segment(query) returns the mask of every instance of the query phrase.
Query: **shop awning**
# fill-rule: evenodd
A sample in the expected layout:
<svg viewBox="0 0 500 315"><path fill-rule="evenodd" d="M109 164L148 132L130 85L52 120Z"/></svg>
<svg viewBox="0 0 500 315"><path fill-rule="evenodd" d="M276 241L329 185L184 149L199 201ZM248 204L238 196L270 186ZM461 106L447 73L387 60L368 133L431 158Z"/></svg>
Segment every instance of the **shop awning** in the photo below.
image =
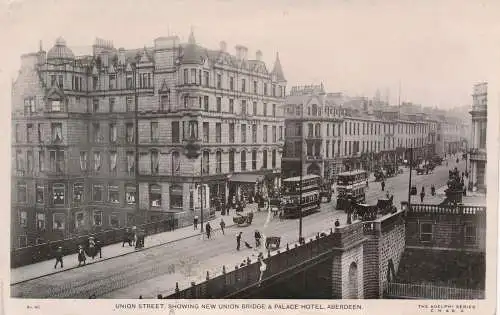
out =
<svg viewBox="0 0 500 315"><path fill-rule="evenodd" d="M229 180L232 182L247 183L254 183L262 181L262 180L264 176L263 175L251 174L235 174L231 176Z"/></svg>

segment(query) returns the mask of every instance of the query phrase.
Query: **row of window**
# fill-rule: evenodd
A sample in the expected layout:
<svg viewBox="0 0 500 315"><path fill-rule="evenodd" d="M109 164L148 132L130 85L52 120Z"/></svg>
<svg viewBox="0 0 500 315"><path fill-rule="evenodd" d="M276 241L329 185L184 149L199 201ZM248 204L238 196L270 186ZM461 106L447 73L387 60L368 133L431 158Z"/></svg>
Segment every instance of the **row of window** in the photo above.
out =
<svg viewBox="0 0 500 315"><path fill-rule="evenodd" d="M183 76L183 84L191 84L200 85L204 87L214 87L218 89L227 89L234 91L238 89L236 81L234 76L229 76L227 82L224 82L222 74L218 73L217 72L215 86L211 85L210 71L203 71L199 69L184 69ZM268 83L263 83L261 91L259 88L259 82L255 80L252 82L251 91L249 86L247 86L247 78L242 78L239 85L239 89L241 92L258 94L262 93L263 96L284 97L286 93L285 87L271 83L271 93L269 96Z"/></svg>
<svg viewBox="0 0 500 315"><path fill-rule="evenodd" d="M346 113L346 109L338 109L333 106L325 106L323 112L322 112L321 108L314 104L312 106L308 107L307 116L315 116L320 117L324 116L331 117L343 117ZM291 116L294 115L302 118L303 114L302 105L290 105L286 107L286 113Z"/></svg>
<svg viewBox="0 0 500 315"><path fill-rule="evenodd" d="M154 85L153 74L149 72L137 74L135 85L133 73L127 73L125 76L125 87L120 84L116 74L111 74L107 75L107 86L104 84L105 80L96 75L92 76L91 82L91 86L94 91L105 89L111 90L124 89L132 89L136 87L141 88L153 88ZM82 77L83 76L75 75L71 77L71 89L77 91L84 91L86 87L90 83L83 84L87 80ZM65 76L61 74L58 75L54 74L49 75L50 86L61 88L61 89L68 88L65 84Z"/></svg>
<svg viewBox="0 0 500 315"><path fill-rule="evenodd" d="M384 124L368 122L367 123L363 122L344 122L344 133L351 135L367 135L388 134L395 134L395 124ZM427 125L406 125L397 124L397 134L418 134L427 132ZM360 134L360 125L362 130Z"/></svg>
<svg viewBox="0 0 500 315"><path fill-rule="evenodd" d="M452 225L452 230L457 234L459 229L463 228L464 236L464 241L466 245L475 245L477 237L476 235L477 231L476 226L471 224L467 224L463 227L462 225L457 225ZM434 240L434 223L421 222L419 225L420 231L419 230L420 241L424 243L432 243Z"/></svg>

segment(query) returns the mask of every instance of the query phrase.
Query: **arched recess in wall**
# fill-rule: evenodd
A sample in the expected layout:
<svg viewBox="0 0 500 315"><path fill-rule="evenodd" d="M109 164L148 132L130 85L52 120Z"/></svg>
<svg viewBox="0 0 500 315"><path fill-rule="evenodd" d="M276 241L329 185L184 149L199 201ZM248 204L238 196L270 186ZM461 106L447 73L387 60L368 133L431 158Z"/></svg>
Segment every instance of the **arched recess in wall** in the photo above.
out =
<svg viewBox="0 0 500 315"><path fill-rule="evenodd" d="M348 295L347 299L357 299L359 298L358 293L358 268L356 263L354 262L353 261L349 267L348 280Z"/></svg>
<svg viewBox="0 0 500 315"><path fill-rule="evenodd" d="M313 174L321 176L321 170L320 166L316 163L312 163L307 169L307 174Z"/></svg>
<svg viewBox="0 0 500 315"><path fill-rule="evenodd" d="M387 281L390 282L394 280L396 276L394 264L392 259L389 259L388 262L387 277Z"/></svg>

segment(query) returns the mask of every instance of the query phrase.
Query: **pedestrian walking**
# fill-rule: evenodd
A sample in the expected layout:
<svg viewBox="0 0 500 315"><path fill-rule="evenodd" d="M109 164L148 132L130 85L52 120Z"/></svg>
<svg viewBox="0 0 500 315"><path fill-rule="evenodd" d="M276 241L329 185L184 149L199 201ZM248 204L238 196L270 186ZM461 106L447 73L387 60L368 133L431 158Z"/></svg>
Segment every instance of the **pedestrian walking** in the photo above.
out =
<svg viewBox="0 0 500 315"><path fill-rule="evenodd" d="M255 230L254 236L255 238L256 248L260 247L261 243L261 237L262 237L259 231L257 230Z"/></svg>
<svg viewBox="0 0 500 315"><path fill-rule="evenodd" d="M95 240L95 244L96 250L99 254L99 258L102 258L102 243L97 237Z"/></svg>
<svg viewBox="0 0 500 315"><path fill-rule="evenodd" d="M223 234L224 235L225 235L225 231L224 230L226 225L223 219L221 217L220 224L221 230Z"/></svg>
<svg viewBox="0 0 500 315"><path fill-rule="evenodd" d="M59 246L56 250L55 254L56 262L54 266L54 268L55 270L58 264L59 262L61 266L62 269L63 267L63 251L61 246Z"/></svg>
<svg viewBox="0 0 500 315"><path fill-rule="evenodd" d="M423 203L423 202L425 195L425 190L423 186L420 194L421 203Z"/></svg>
<svg viewBox="0 0 500 315"><path fill-rule="evenodd" d="M194 217L193 223L195 231L196 230L198 225L198 217L196 214Z"/></svg>
<svg viewBox="0 0 500 315"><path fill-rule="evenodd" d="M239 252L240 248L241 241L242 233L242 232L239 232L237 235L236 240L237 244L237 248L236 248Z"/></svg>
<svg viewBox="0 0 500 315"><path fill-rule="evenodd" d="M435 196L435 186L433 185L431 185L431 195L434 196Z"/></svg>
<svg viewBox="0 0 500 315"><path fill-rule="evenodd" d="M339 222L338 218L337 218L334 223L335 227L339 227L340 226L340 222Z"/></svg>
<svg viewBox="0 0 500 315"><path fill-rule="evenodd" d="M205 230L206 229L207 238L210 239L211 233L211 227L208 221L206 224Z"/></svg>
<svg viewBox="0 0 500 315"><path fill-rule="evenodd" d="M382 180L381 185L381 190L384 191L385 187L385 182L386 181Z"/></svg>

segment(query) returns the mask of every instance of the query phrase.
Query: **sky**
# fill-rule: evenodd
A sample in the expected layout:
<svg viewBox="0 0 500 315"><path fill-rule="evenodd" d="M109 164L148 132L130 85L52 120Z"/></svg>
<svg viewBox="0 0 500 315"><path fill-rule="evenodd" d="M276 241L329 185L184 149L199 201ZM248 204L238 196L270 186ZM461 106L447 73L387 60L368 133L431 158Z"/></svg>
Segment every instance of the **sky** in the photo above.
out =
<svg viewBox="0 0 500 315"><path fill-rule="evenodd" d="M218 49L220 40L226 41L228 50L234 53L234 46L240 44L248 46L250 58L260 49L270 71L277 51L288 83L288 91L291 86L323 83L328 93L341 91L353 95L374 96L378 88L384 99L388 93L391 104L397 104L399 89L401 100L446 109L470 104L473 83L492 80L500 49L500 25L496 20L500 7L500 1L461 0L325 1L250 1L236 0L232 1L114 0L14 0L4 5L0 17L4 47L1 72L5 84L15 78L19 69L21 54L38 50L40 39L46 51L52 47L57 37L62 36L75 53L88 53L95 37L112 40L116 48L136 48L153 45L155 37L177 35L185 42L192 27L198 43L210 49Z"/></svg>

